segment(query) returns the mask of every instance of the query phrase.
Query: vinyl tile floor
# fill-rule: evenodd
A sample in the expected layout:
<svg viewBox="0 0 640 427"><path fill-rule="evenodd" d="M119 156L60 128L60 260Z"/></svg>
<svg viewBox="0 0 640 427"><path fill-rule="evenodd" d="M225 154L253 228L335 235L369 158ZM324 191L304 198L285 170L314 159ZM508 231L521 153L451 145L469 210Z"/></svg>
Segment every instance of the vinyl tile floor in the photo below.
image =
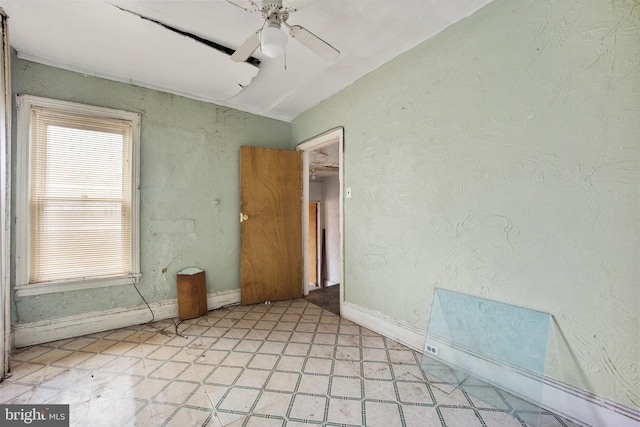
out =
<svg viewBox="0 0 640 427"><path fill-rule="evenodd" d="M353 323L302 299L250 306L237 306L212 311L200 318L184 321L176 327L171 319L18 349L13 356L11 376L0 383L0 403L35 404L70 404L70 426L178 426L298 426L303 424L337 426L527 427L522 416L528 410L512 402L506 393L490 387L491 405L475 397L466 386L453 387L427 374L420 368L422 355L374 332ZM573 427L577 425L543 410L539 425L547 427Z"/></svg>

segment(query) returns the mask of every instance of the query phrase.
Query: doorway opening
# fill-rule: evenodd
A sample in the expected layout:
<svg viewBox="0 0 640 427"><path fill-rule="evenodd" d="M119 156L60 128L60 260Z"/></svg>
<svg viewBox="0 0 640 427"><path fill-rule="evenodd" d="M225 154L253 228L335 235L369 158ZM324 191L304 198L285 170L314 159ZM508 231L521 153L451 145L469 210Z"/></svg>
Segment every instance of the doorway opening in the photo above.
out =
<svg viewBox="0 0 640 427"><path fill-rule="evenodd" d="M337 298L337 306L342 305L344 291L343 268L343 166L343 128L338 128L313 138L298 145L297 149L303 152L303 218L304 272L303 293L306 297L311 295L323 303Z"/></svg>

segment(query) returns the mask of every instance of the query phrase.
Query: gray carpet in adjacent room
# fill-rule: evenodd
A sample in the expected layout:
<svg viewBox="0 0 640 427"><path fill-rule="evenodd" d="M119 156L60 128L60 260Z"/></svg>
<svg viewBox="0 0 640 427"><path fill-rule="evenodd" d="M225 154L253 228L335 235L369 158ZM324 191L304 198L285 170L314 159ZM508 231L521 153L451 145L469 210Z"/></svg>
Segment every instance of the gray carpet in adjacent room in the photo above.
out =
<svg viewBox="0 0 640 427"><path fill-rule="evenodd" d="M309 292L309 295L303 298L309 302L338 315L340 315L339 290L339 284L315 290Z"/></svg>

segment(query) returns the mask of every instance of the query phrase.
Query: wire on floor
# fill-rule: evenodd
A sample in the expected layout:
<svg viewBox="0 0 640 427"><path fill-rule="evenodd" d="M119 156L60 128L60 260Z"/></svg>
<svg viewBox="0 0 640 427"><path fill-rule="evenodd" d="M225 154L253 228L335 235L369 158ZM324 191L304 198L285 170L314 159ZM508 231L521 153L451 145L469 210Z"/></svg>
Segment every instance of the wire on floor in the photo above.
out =
<svg viewBox="0 0 640 427"><path fill-rule="evenodd" d="M183 323L186 319L178 321L177 324L173 318L172 321L174 323L176 336L178 336L186 339L190 338L188 336L180 333L178 329L179 325ZM209 311L211 311L222 310L231 307L236 306L241 304L239 303L231 303L217 308Z"/></svg>
<svg viewBox="0 0 640 427"><path fill-rule="evenodd" d="M180 321L176 323L175 320L172 319L173 322L175 326L175 331L176 335L185 339L187 339L189 338L185 335L180 334L178 330L178 326L182 323L183 323L184 320L180 320Z"/></svg>
<svg viewBox="0 0 640 427"><path fill-rule="evenodd" d="M148 322L146 323L151 323L155 321L155 317L154 313L149 304L139 290L135 283L132 284L144 302L151 313L152 317L152 319Z"/></svg>

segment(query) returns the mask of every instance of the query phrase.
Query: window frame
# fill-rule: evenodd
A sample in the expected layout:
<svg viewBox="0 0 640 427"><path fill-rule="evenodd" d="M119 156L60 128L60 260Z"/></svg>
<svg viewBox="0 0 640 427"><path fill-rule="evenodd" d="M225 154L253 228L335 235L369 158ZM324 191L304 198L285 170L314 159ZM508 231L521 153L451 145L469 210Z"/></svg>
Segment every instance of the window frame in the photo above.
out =
<svg viewBox="0 0 640 427"><path fill-rule="evenodd" d="M131 284L136 284L141 276L140 269L140 241L139 237L140 211L139 183L140 175L140 127L141 115L137 113L22 94L17 96L16 108L17 112L17 151L16 184L16 227L15 231L16 253L16 279L15 286L16 296L27 296ZM132 126L131 157L132 164L131 189L131 274L105 277L78 278L37 283L29 283L30 243L30 213L29 200L31 140L31 106L61 110L68 113L101 118L131 121Z"/></svg>

